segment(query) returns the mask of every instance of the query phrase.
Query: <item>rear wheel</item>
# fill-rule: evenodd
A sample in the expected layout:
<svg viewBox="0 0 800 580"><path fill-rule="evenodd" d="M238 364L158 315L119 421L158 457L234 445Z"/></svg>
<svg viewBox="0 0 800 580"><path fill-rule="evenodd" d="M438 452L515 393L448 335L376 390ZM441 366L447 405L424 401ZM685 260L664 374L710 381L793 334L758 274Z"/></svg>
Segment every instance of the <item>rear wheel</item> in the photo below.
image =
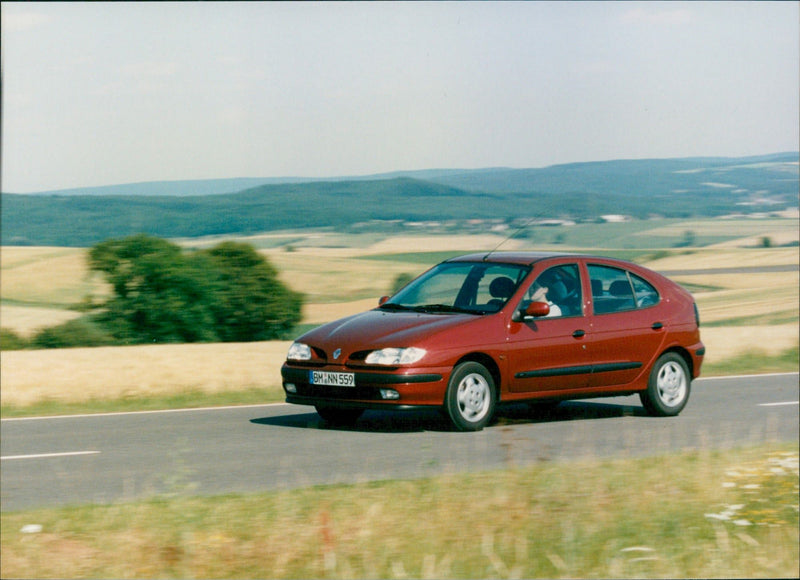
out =
<svg viewBox="0 0 800 580"><path fill-rule="evenodd" d="M475 362L465 362L456 366L450 378L445 400L445 408L452 423L459 431L477 431L484 428L492 418L496 402L496 394L494 380L491 374L483 365Z"/></svg>
<svg viewBox="0 0 800 580"><path fill-rule="evenodd" d="M334 425L353 425L363 413L364 409L352 408L340 408L319 405L315 407L317 412L325 421Z"/></svg>
<svg viewBox="0 0 800 580"><path fill-rule="evenodd" d="M657 360L650 374L647 390L640 393L641 400L644 407L649 414L655 416L676 416L682 411L689 399L691 384L690 376L687 365L683 358L676 353L666 353Z"/></svg>

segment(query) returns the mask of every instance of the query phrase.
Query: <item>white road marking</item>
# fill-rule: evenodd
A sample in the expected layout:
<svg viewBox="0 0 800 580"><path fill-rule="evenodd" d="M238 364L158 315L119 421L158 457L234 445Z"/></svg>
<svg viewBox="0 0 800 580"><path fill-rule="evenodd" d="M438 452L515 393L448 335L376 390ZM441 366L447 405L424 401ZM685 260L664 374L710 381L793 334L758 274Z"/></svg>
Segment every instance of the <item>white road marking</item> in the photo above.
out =
<svg viewBox="0 0 800 580"><path fill-rule="evenodd" d="M786 401L788 402L784 402L764 403L758 405L760 406L766 407L783 406L796 405L800 405L800 401Z"/></svg>
<svg viewBox="0 0 800 580"><path fill-rule="evenodd" d="M99 454L101 451L77 451L73 452L52 453L40 454L20 455L4 456L0 457L0 460L34 459L74 456L81 456Z"/></svg>
<svg viewBox="0 0 800 580"><path fill-rule="evenodd" d="M707 377L702 376L694 380L693 383L700 382L720 380L746 378L748 379L753 378L762 378L780 376L786 376L797 375L799 372L776 372L772 373L768 373L751 375L722 375Z"/></svg>

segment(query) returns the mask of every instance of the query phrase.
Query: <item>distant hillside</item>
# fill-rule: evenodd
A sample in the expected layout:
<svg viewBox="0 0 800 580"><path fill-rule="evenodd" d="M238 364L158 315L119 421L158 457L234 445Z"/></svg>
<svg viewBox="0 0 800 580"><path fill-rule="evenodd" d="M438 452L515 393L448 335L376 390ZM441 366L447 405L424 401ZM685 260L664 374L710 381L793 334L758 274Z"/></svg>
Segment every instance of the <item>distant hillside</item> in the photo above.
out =
<svg viewBox="0 0 800 580"><path fill-rule="evenodd" d="M292 180L288 179L271 180L268 178L236 178L228 179L189 180L173 181L156 181L92 187L77 188L38 192L31 195L89 196L175 196L216 195L236 192L272 182L283 183Z"/></svg>
<svg viewBox="0 0 800 580"><path fill-rule="evenodd" d="M650 160L625 160L577 163L529 169L495 168L473 169L435 169L384 173L371 175L321 178L289 177L257 177L197 180L159 181L36 192L31 195L152 196L196 196L234 193L264 185L330 182L391 180L404 177L437 183L471 191L489 193L521 193L538 191L548 193L561 193L579 191L590 193L612 191L634 195L669 192L670 187L693 187L693 191L702 191L704 182L724 183L733 179L739 187L752 186L756 190L760 189L766 179L790 177L790 182L797 183L799 153L781 153L768 155L738 158L697 158ZM686 178L693 173L697 179Z"/></svg>
<svg viewBox="0 0 800 580"><path fill-rule="evenodd" d="M332 227L342 229L372 220L437 221L483 218L515 219L524 217L590 219L605 214L625 214L637 217L656 215L668 217L710 216L780 210L798 205L799 178L797 153L746 158L703 158L617 161L563 165L539 169L433 170L387 174L344 180L303 180L262 184L260 179L220 180L134 184L100 188L117 194L59 192L54 194L2 195L2 244L11 245L87 246L108 238L143 232L169 238L229 234L245 235L281 229ZM242 186L236 193L209 193ZM172 195L154 195L150 192L170 190Z"/></svg>
<svg viewBox="0 0 800 580"><path fill-rule="evenodd" d="M502 193L539 191L556 194L580 191L589 194L617 193L629 196L682 194L702 194L711 190L725 189L744 198L765 190L771 195L782 197L788 194L796 199L798 192L798 153L779 154L741 158L696 158L653 160L625 160L557 165L539 169L498 169L429 178L432 180L468 190Z"/></svg>

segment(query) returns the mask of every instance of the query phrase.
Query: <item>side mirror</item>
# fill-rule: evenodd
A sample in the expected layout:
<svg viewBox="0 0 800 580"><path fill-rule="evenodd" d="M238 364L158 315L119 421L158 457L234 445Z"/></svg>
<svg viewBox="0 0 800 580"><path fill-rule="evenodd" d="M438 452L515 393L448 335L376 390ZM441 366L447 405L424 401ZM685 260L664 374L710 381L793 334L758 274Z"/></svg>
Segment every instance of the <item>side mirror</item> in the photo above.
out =
<svg viewBox="0 0 800 580"><path fill-rule="evenodd" d="M391 296L384 296L380 297L378 302L378 306L381 306L387 302L390 297Z"/></svg>
<svg viewBox="0 0 800 580"><path fill-rule="evenodd" d="M526 305L524 305L514 313L512 320L516 322L520 322L526 319L542 317L546 317L550 312L550 307L548 303L544 302L531 302Z"/></svg>

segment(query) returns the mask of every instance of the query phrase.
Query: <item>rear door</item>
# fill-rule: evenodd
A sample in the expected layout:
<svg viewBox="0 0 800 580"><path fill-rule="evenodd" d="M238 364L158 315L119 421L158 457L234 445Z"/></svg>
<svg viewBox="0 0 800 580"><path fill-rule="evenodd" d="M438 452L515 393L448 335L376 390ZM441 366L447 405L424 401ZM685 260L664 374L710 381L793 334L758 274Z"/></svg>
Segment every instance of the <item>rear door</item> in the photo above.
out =
<svg viewBox="0 0 800 580"><path fill-rule="evenodd" d="M589 262L587 266L592 290L592 310L590 318L592 371L589 386L598 388L628 384L638 378L648 367L661 348L666 335L660 298L655 287L645 279L628 270L615 265Z"/></svg>

